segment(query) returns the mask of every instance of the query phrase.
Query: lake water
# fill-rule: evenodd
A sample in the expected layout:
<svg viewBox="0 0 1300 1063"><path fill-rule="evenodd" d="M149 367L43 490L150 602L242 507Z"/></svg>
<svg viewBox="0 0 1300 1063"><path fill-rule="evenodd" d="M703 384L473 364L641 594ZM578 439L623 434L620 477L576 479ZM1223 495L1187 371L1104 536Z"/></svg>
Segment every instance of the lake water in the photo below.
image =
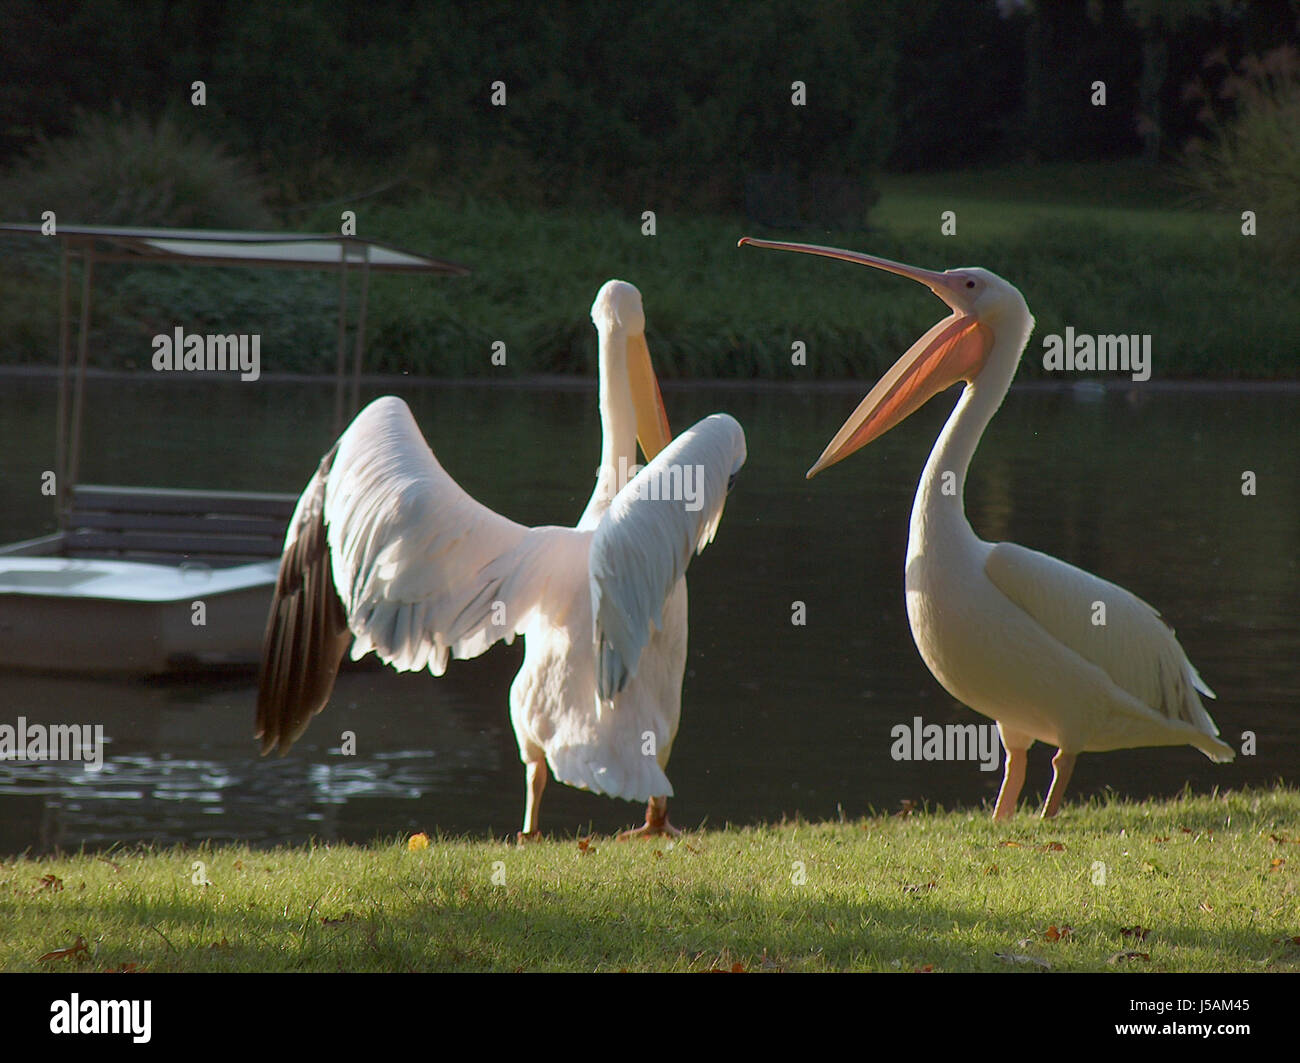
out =
<svg viewBox="0 0 1300 1063"><path fill-rule="evenodd" d="M745 426L750 451L715 542L690 568L690 648L681 727L668 771L677 793L669 809L678 826L859 815L913 801L977 809L995 796L1000 775L974 763L894 761L890 728L920 716L927 724L986 722L952 700L929 674L912 644L903 603L903 563L912 490L956 391L811 483L802 475L867 389L665 385L665 399L675 431L714 411L728 411ZM1189 746L1081 756L1069 797L1114 791L1136 797L1300 779L1300 391L1147 386L1098 396L1032 388L1014 390L981 444L967 485L967 510L977 533L1047 551L1127 587L1160 608L1219 700L1208 705L1228 742L1254 731L1257 754L1217 766ZM255 693L251 675L203 681L115 681L0 673L0 722L102 723L109 741L103 771L87 772L80 765L0 763L0 853L128 842L243 839L259 845L316 838L363 841L418 829L505 837L520 826L524 786L505 699L522 651L516 644L452 666L443 679L367 668L343 673L331 704L286 758L258 758L252 734ZM298 492L331 441L333 385L265 379L253 385L117 378L89 382L83 482ZM445 468L477 499L522 523L573 523L588 500L600 446L594 386L386 385L363 386L363 400L391 391L404 395ZM52 531L52 506L36 490L42 470L52 467L55 384L48 377L0 376L0 542ZM551 784L542 807L542 827L554 834L609 830L640 823L642 808ZM1052 749L1033 748L1025 799L1047 789ZM360 721L358 756L337 753L343 718ZM1242 496L1243 472L1256 474L1257 494ZM805 603L806 625L791 624L793 602Z"/></svg>

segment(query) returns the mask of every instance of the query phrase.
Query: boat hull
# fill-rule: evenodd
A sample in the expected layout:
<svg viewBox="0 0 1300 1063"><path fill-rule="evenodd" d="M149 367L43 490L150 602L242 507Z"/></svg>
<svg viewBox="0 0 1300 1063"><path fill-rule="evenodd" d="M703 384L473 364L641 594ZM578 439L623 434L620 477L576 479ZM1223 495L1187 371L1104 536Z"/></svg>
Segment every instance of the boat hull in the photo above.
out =
<svg viewBox="0 0 1300 1063"><path fill-rule="evenodd" d="M218 669L244 670L257 668L263 632L275 582L276 562L261 562L218 571L119 561L78 561L56 558L0 558L0 668L47 672L141 676Z"/></svg>

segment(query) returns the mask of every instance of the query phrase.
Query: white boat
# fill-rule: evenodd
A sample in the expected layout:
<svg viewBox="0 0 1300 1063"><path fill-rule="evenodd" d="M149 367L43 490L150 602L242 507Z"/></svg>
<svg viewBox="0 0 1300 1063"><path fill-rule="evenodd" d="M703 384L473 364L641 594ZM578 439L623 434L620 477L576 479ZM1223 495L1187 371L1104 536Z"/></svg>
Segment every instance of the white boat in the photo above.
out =
<svg viewBox="0 0 1300 1063"><path fill-rule="evenodd" d="M53 535L0 547L0 668L142 675L216 668L254 668L277 571L280 545L296 500L292 495L181 491L80 485L74 489L65 529Z"/></svg>
<svg viewBox="0 0 1300 1063"><path fill-rule="evenodd" d="M357 409L370 270L464 275L466 268L369 240L334 235L62 226L54 236L63 249L60 295L60 373L53 466L56 471L58 531L47 536L0 546L0 668L134 676L201 670L256 667L286 526L296 503L296 495L78 484L93 271L99 261L334 270L341 276L334 434L343 425L347 327L347 277L353 269L362 274L349 407ZM70 263L81 262L81 306L75 377L70 373L69 322ZM0 234L40 237L40 225L0 224Z"/></svg>

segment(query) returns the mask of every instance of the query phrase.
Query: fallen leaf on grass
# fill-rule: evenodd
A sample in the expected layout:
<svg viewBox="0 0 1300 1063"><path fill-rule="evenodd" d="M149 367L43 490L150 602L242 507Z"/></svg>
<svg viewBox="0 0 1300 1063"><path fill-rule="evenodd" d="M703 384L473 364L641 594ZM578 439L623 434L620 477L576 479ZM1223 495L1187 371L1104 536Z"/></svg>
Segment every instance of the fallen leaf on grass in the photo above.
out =
<svg viewBox="0 0 1300 1063"><path fill-rule="evenodd" d="M209 949L228 948L230 947L227 939L224 934L220 942L214 942L209 945Z"/></svg>
<svg viewBox="0 0 1300 1063"><path fill-rule="evenodd" d="M591 836L577 839L577 845L579 852L583 855L588 855L596 851L591 845Z"/></svg>
<svg viewBox="0 0 1300 1063"><path fill-rule="evenodd" d="M78 935L73 945L66 948L53 950L39 957L38 962L47 962L67 959L80 956L89 952L88 947L82 935Z"/></svg>
<svg viewBox="0 0 1300 1063"><path fill-rule="evenodd" d="M913 973L933 973L934 969L933 964L925 964L927 965L913 969Z"/></svg>
<svg viewBox="0 0 1300 1063"><path fill-rule="evenodd" d="M134 962L128 962L115 967L107 967L103 969L103 973L142 973L149 969Z"/></svg>
<svg viewBox="0 0 1300 1063"><path fill-rule="evenodd" d="M1151 958L1149 953L1133 951L1115 953L1108 959L1107 963L1111 965L1116 965L1127 960L1140 960L1145 962L1149 962Z"/></svg>
<svg viewBox="0 0 1300 1063"><path fill-rule="evenodd" d="M234 864L234 870L242 870L243 868L242 860L236 860Z"/></svg>
<svg viewBox="0 0 1300 1063"><path fill-rule="evenodd" d="M1149 933L1149 928L1145 928L1139 925L1135 925L1131 927L1120 928L1120 934L1124 937L1133 937L1139 941L1144 941Z"/></svg>
<svg viewBox="0 0 1300 1063"><path fill-rule="evenodd" d="M1065 851L1065 847L1063 843L1053 841L1048 843L1043 847L1043 851Z"/></svg>
<svg viewBox="0 0 1300 1063"><path fill-rule="evenodd" d="M408 851L420 851L428 848L429 844L429 837L425 832L413 834L408 841Z"/></svg>
<svg viewBox="0 0 1300 1063"><path fill-rule="evenodd" d="M909 799L903 799L900 803L901 805L900 810L895 815L901 817L911 816L918 811L918 805L916 801Z"/></svg>
<svg viewBox="0 0 1300 1063"><path fill-rule="evenodd" d="M986 868L983 873L986 875L999 875L999 869L998 865L994 864Z"/></svg>
<svg viewBox="0 0 1300 1063"><path fill-rule="evenodd" d="M902 887L904 893L913 893L926 892L936 888L936 882L933 880L922 884L907 884Z"/></svg>
<svg viewBox="0 0 1300 1063"><path fill-rule="evenodd" d="M1047 941L1056 942L1071 936L1073 928L1068 925L1064 925L1059 928L1054 925L1050 925L1045 933Z"/></svg>
<svg viewBox="0 0 1300 1063"><path fill-rule="evenodd" d="M39 888L42 890L49 890L55 892L62 891L64 888L63 880L54 874L50 873L42 877Z"/></svg>
<svg viewBox="0 0 1300 1063"><path fill-rule="evenodd" d="M1021 847L1021 843L1013 840L1004 840L999 843L1000 847L1016 848Z"/></svg>
<svg viewBox="0 0 1300 1063"><path fill-rule="evenodd" d="M1286 864L1286 858L1277 857L1272 859L1270 863L1270 871L1274 871L1278 870Z"/></svg>
<svg viewBox="0 0 1300 1063"><path fill-rule="evenodd" d="M1170 836L1154 836L1153 839L1154 843L1158 844L1166 842L1170 840Z"/></svg>

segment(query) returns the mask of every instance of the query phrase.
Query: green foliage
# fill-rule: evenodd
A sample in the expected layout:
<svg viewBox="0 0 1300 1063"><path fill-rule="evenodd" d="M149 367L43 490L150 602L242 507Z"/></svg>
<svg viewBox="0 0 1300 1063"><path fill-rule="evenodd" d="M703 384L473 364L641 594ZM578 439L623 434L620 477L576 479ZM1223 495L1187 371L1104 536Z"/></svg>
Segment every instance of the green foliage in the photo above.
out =
<svg viewBox="0 0 1300 1063"><path fill-rule="evenodd" d="M468 278L375 284L371 366L444 375L500 375L486 357L492 340L503 339L511 353L505 372L595 372L595 336L585 313L598 286L611 276L630 280L643 290L655 365L665 377L876 378L942 311L924 291L846 265L734 246L740 234L765 235L734 218L660 216L657 237L642 237L636 215L589 211L537 211L431 197L422 203L367 214L377 234L465 262L475 270ZM1053 171L962 172L920 181L889 179L877 213L881 228L873 233L822 231L783 234L795 239L859 248L932 268L984 264L1021 287L1038 319L1039 335L1072 325L1084 331L1151 333L1157 348L1159 377L1294 377L1295 361L1268 336L1293 332L1300 278L1272 276L1253 244L1214 214L1140 206L1096 206L1115 187L1118 202L1141 204L1170 192L1147 192L1121 169L1098 165L1071 188ZM425 327L450 335L444 322L457 324L451 347L405 344ZM957 212L959 237L941 237L936 221L944 209ZM791 342L807 343L808 367L790 365ZM1032 349L1021 369L1022 378L1043 375Z"/></svg>
<svg viewBox="0 0 1300 1063"><path fill-rule="evenodd" d="M1223 78L1214 92L1202 82L1188 86L1187 97L1203 100L1200 116L1210 131L1209 141L1193 141L1185 157L1183 170L1187 183L1216 207L1239 215L1245 209L1256 213L1259 240L1285 262L1300 264L1300 61L1294 48L1282 47L1261 57L1249 56ZM1226 69L1222 60L1208 67Z"/></svg>
<svg viewBox="0 0 1300 1063"><path fill-rule="evenodd" d="M685 5L673 0L614 6L597 0L524 7L498 0L470 5L448 0L413 5L309 0L267 6L145 0L127 13L110 0L94 1L49 13L46 25L14 13L29 52L63 57L72 52L81 81L57 88L55 105L30 93L33 60L9 39L0 44L0 102L12 104L10 124L0 127L0 150L39 131L61 132L71 104L100 107L109 99L151 114L166 102L187 125L228 143L273 178L272 201L282 207L341 194L349 174L364 173L364 188L388 183L509 195L529 201L718 209L739 207L746 174L781 169L802 177L825 172L869 186L890 142L889 94L901 4L861 0L822 6L776 0L734 5ZM191 108L188 94L195 78L208 84L208 105ZM808 106L791 106L793 81L807 83ZM505 85L506 106L491 105L492 84ZM135 38L123 35L111 16L140 30Z"/></svg>
<svg viewBox="0 0 1300 1063"><path fill-rule="evenodd" d="M110 356L104 360L113 365L116 351L142 365L140 353L150 351L149 338L180 325L190 332L260 334L264 371L335 372L337 354L338 281L332 274L300 271L169 267L146 267L125 271L113 294L115 314L98 314L103 332L97 347ZM356 287L351 288L351 306L355 309Z"/></svg>
<svg viewBox="0 0 1300 1063"><path fill-rule="evenodd" d="M182 130L174 120L165 116L156 122L115 111L109 114L81 114L71 135L41 142L0 181L0 201L14 218L36 222L44 211L53 209L60 223L241 229L265 227L270 221L256 180L242 163L204 136Z"/></svg>
<svg viewBox="0 0 1300 1063"><path fill-rule="evenodd" d="M243 163L203 135L189 132L170 116L154 122L113 109L110 113L79 115L72 134L39 143L0 180L0 202L6 204L6 220L39 222L44 211L54 211L59 225L85 224L255 230L272 224L258 180ZM235 321L242 331L288 330L297 368L310 368L317 349L313 316L320 305L300 278L223 280L228 271L146 270L143 275L105 264L97 274L92 341L93 361L106 365L141 365L140 354L158 328ZM40 361L54 358L57 323L57 258L44 247L30 247L6 237L5 256L0 266L0 329L8 361Z"/></svg>
<svg viewBox="0 0 1300 1063"><path fill-rule="evenodd" d="M1300 275L1274 270L1258 241L1241 238L1237 221L1213 213L1154 206L1174 193L1146 170L1109 164L1090 167L1022 168L887 179L874 233L826 230L772 234L728 216L660 213L656 237L642 236L636 211L548 209L431 195L404 206L362 208L362 233L464 263L474 270L469 277L372 276L366 364L369 371L446 376L596 372L596 343L587 308L600 284L614 276L636 283L644 293L652 355L664 377L876 378L943 310L917 287L843 264L734 246L740 235L773 235L862 249L930 268L983 264L1021 287L1038 322L1038 336L1070 326L1092 333L1151 333L1159 378L1295 378L1296 362L1275 337L1295 332ZM101 365L139 364L148 336L178 324L207 331L259 331L276 339L277 370L331 371L338 286L331 276L273 271L119 267L123 287L97 299L94 359ZM40 275L14 274L14 289L0 272L0 312L50 322L58 286L47 250ZM0 334L0 359L49 362L55 357L53 325ZM1021 379L1043 375L1035 339L1020 371ZM937 220L946 209L957 212L958 236L940 236ZM303 227L324 230L336 224L336 210L305 218ZM507 366L493 366L488 355L496 339L508 345ZM807 344L808 366L791 366L791 343Z"/></svg>
<svg viewBox="0 0 1300 1063"><path fill-rule="evenodd" d="M893 106L895 133L889 164L890 170L913 171L948 169L1016 154L1017 146L1011 137L1024 104L1026 44L1030 20L1024 12L1011 12L1004 16L995 3L953 3L948 0L912 0L899 35Z"/></svg>
<svg viewBox="0 0 1300 1063"><path fill-rule="evenodd" d="M1098 801L1068 805L1059 820L1042 822L1026 811L1008 824L993 824L985 812L929 810L844 823L795 823L689 833L675 842L569 838L517 848L499 842L437 837L418 852L399 841L259 850L221 845L7 860L0 864L0 969L11 971L105 970L133 964L151 971L711 971L894 971L1114 970L1296 972L1300 969L1293 851L1300 793L1282 787L1157 802ZM42 956L73 947L79 935L86 947L63 958ZM208 885L194 884L196 860Z"/></svg>

